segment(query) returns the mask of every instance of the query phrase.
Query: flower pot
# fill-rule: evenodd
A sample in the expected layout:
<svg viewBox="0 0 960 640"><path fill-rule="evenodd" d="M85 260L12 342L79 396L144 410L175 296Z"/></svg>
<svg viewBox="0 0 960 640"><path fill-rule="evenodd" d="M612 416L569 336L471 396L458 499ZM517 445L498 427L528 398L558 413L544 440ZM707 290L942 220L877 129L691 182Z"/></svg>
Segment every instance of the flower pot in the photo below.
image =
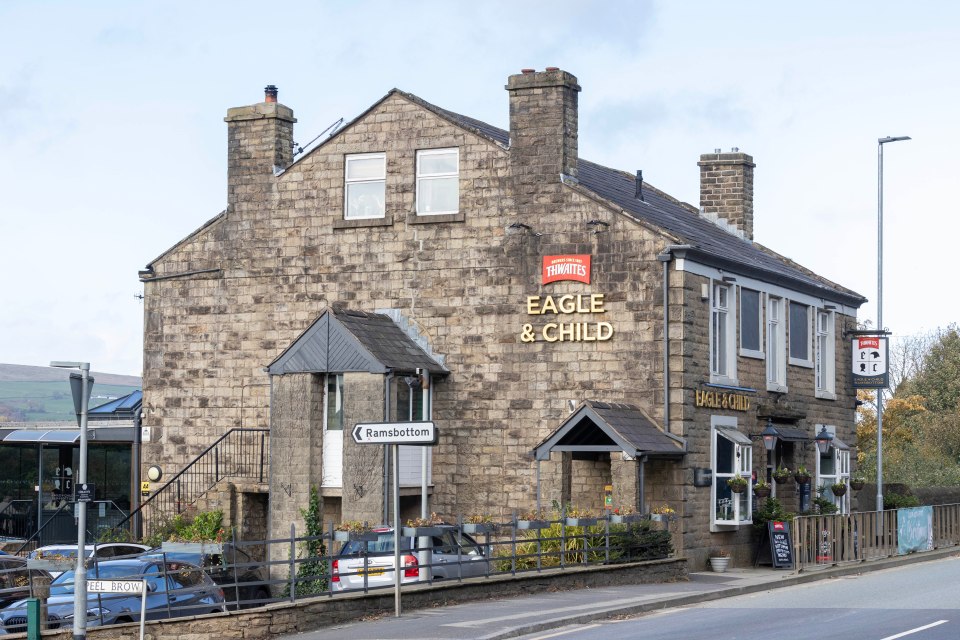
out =
<svg viewBox="0 0 960 640"><path fill-rule="evenodd" d="M423 526L425 527L402 527L402 535L406 537L430 537L442 535L442 529L439 527Z"/></svg>
<svg viewBox="0 0 960 640"><path fill-rule="evenodd" d="M598 522L598 518L583 518L568 517L566 520L566 526L575 527L584 527L595 526Z"/></svg>
<svg viewBox="0 0 960 640"><path fill-rule="evenodd" d="M351 541L365 541L370 542L378 540L378 534L371 532L334 531L334 540L342 542Z"/></svg>
<svg viewBox="0 0 960 640"><path fill-rule="evenodd" d="M491 523L463 523L462 528L464 533L473 534L488 534L494 530L494 525Z"/></svg>
<svg viewBox="0 0 960 640"><path fill-rule="evenodd" d="M517 529L529 529L531 530L549 528L549 522L545 520L518 520L516 524Z"/></svg>
<svg viewBox="0 0 960 640"><path fill-rule="evenodd" d="M611 514L609 517L611 524L628 524L640 521L642 518L642 514L636 513L632 513L630 514Z"/></svg>
<svg viewBox="0 0 960 640"><path fill-rule="evenodd" d="M726 572L729 564L730 558L728 557L710 557L709 560L711 567L712 571L720 573Z"/></svg>

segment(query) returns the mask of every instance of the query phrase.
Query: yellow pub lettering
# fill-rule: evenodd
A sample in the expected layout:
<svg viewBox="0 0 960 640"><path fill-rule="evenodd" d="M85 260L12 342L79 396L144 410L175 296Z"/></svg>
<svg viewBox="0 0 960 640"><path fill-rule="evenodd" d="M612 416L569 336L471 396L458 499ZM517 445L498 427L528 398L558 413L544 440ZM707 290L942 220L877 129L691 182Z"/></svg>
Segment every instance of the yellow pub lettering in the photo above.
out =
<svg viewBox="0 0 960 640"><path fill-rule="evenodd" d="M709 391L697 390L695 393L695 406L716 409L727 409L737 411L749 411L751 407L751 402L749 397L743 394L731 393L725 393L717 391Z"/></svg>

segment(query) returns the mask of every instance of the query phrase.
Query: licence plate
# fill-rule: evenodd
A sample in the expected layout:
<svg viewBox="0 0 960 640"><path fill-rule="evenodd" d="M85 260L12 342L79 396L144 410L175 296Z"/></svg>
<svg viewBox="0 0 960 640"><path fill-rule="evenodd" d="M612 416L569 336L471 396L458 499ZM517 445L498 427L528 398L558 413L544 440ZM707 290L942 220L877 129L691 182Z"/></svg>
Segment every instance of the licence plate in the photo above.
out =
<svg viewBox="0 0 960 640"><path fill-rule="evenodd" d="M384 574L384 569L379 567L373 567L365 569L361 567L357 569L357 574L361 576L365 574L369 576L380 576Z"/></svg>

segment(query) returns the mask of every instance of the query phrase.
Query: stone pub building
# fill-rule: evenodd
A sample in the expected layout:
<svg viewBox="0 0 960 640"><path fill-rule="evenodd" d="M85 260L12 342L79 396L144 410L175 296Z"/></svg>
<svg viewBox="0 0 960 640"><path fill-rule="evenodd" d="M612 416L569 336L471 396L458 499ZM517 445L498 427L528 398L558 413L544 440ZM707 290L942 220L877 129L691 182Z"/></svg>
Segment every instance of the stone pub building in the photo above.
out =
<svg viewBox="0 0 960 640"><path fill-rule="evenodd" d="M753 157L736 150L700 155L700 206L683 203L643 181L641 175L593 164L578 154L578 79L551 67L508 77L509 131L446 110L396 89L314 148L294 157L294 115L268 86L264 102L228 110L228 207L146 266L140 275L145 285L144 425L152 428L142 461L176 473L230 428L269 427L269 483L238 488L243 520L266 522L263 534L286 536L316 486L322 497L325 519L383 521L389 514L387 472L382 447L354 445L349 432L355 423L433 419L440 434L435 449L402 448L400 467L403 517L419 514L424 471L430 509L446 518L483 512L501 519L555 500L600 512L608 485L615 505L645 511L667 506L677 511L678 551L701 563L711 547L749 554L752 493L732 494L725 480L735 474L767 478L776 465L808 467L816 485L844 482L850 473L855 401L850 385L848 332L864 298L753 242ZM792 482L774 488L788 510L807 507L811 497ZM820 455L812 441L824 429L836 436L829 454ZM768 455L758 436L768 425L778 430L777 446ZM849 510L849 495L830 498Z"/></svg>

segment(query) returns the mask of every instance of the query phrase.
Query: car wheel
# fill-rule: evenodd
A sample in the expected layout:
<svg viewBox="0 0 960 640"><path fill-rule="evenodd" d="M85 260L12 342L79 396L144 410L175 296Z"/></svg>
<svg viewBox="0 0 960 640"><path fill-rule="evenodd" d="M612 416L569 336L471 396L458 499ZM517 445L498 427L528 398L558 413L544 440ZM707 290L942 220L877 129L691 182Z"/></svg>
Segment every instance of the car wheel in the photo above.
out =
<svg viewBox="0 0 960 640"><path fill-rule="evenodd" d="M115 621L115 624L117 624L132 623L133 621L130 617L124 616L120 616L122 617L118 617Z"/></svg>

